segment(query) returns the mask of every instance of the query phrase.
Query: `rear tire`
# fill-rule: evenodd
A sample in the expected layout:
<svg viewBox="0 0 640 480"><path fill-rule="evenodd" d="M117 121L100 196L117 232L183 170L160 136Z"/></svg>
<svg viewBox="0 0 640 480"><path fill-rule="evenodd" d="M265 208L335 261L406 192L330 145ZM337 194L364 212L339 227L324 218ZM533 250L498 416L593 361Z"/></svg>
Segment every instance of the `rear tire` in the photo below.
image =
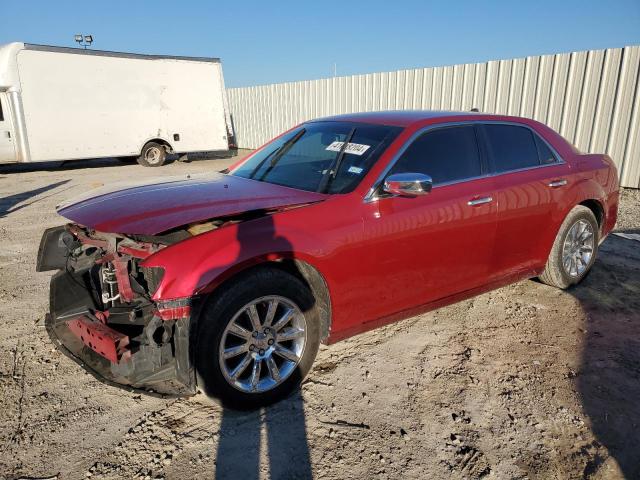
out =
<svg viewBox="0 0 640 480"><path fill-rule="evenodd" d="M538 278L545 284L562 289L566 289L582 281L590 270L596 258L599 240L599 228L598 223L592 211L587 207L579 205L571 210L560 227L543 272Z"/></svg>
<svg viewBox="0 0 640 480"><path fill-rule="evenodd" d="M263 268L252 270L236 278L208 302L199 318L198 335L196 342L196 369L198 384L208 396L218 399L225 407L242 410L265 406L281 400L296 390L309 371L316 356L320 342L319 315L315 300L310 290L301 280L290 274L274 268ZM253 304L257 313L257 325L251 321L251 310ZM271 304L275 305L272 320L268 321ZM280 324L288 314L292 320ZM296 339L285 340L290 336Z"/></svg>
<svg viewBox="0 0 640 480"><path fill-rule="evenodd" d="M141 154L138 158L138 163L143 166L150 167L159 167L165 164L167 156L167 152L164 146L158 143L154 142L149 142L142 148Z"/></svg>

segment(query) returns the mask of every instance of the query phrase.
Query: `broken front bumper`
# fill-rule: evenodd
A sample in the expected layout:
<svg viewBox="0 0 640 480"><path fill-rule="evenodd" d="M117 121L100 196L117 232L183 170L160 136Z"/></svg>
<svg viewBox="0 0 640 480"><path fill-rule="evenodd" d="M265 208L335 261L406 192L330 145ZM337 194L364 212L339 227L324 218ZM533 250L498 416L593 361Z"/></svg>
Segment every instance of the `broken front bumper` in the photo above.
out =
<svg viewBox="0 0 640 480"><path fill-rule="evenodd" d="M51 278L50 303L50 313L46 319L46 329L56 347L91 373L100 381L132 391L137 391L164 396L182 396L197 393L190 338L193 314L167 322L155 314L141 324L131 325L121 322L110 324L109 319L100 309L100 301L86 276L65 271L60 271ZM165 338L154 333L157 328L167 332Z"/></svg>

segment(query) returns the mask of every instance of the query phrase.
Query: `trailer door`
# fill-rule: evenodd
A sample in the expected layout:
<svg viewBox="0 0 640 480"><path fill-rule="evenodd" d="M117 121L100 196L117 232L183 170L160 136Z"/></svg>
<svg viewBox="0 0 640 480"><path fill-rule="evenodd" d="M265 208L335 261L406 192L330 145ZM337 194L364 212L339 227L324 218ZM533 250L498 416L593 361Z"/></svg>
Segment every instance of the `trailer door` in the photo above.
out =
<svg viewBox="0 0 640 480"><path fill-rule="evenodd" d="M0 163L9 162L13 162L16 160L15 153L14 132L13 131L7 96L5 92L0 92Z"/></svg>

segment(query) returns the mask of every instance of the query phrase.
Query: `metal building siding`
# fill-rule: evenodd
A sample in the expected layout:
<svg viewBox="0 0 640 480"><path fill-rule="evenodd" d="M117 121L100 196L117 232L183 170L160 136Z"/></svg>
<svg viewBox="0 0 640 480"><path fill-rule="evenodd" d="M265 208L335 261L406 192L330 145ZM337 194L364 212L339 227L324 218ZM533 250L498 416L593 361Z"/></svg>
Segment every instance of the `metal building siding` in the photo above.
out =
<svg viewBox="0 0 640 480"><path fill-rule="evenodd" d="M608 153L618 166L622 186L640 188L640 46L491 61L483 63L412 69L261 86L227 89L239 147L256 148L283 131L305 120L335 114L364 111L403 109L468 110L475 107L485 112L523 116L536 119L555 129L582 151Z"/></svg>

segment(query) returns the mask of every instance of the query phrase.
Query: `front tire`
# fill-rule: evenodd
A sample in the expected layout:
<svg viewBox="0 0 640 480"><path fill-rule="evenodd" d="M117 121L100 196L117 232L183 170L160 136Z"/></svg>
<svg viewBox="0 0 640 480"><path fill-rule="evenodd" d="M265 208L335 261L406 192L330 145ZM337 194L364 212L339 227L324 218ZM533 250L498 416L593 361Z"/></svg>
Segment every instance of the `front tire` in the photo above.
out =
<svg viewBox="0 0 640 480"><path fill-rule="evenodd" d="M237 409L249 409L269 405L287 396L297 388L309 371L318 351L320 335L318 310L311 291L299 278L280 270L271 268L261 268L249 271L227 285L224 290L212 298L205 307L199 321L196 349L196 371L199 384L208 396L219 399L225 407Z"/></svg>
<svg viewBox="0 0 640 480"><path fill-rule="evenodd" d="M596 257L599 240L599 228L598 223L592 211L585 206L579 205L571 210L562 224L555 240L543 272L538 278L545 284L562 289L566 289L582 281L591 269Z"/></svg>

